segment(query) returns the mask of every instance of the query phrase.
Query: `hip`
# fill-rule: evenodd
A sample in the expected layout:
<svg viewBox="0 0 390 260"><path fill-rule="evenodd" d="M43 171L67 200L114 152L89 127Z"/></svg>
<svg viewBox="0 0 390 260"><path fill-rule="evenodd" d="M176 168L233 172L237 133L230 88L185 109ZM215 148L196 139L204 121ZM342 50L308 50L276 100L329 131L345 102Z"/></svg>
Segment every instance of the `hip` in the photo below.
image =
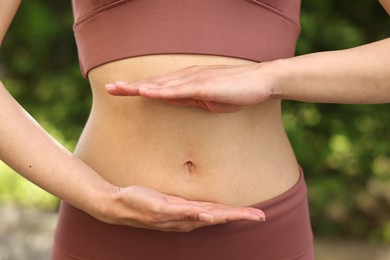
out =
<svg viewBox="0 0 390 260"><path fill-rule="evenodd" d="M251 206L264 210L268 219L264 222L258 223L242 221L202 228L186 233L165 232L104 224L81 211L65 203L61 206L60 215L53 252L53 259L69 259L69 257L80 259L173 259L292 259L310 260L314 259L313 254L312 234L308 209L306 187L302 172L299 179L290 189L276 197Z"/></svg>

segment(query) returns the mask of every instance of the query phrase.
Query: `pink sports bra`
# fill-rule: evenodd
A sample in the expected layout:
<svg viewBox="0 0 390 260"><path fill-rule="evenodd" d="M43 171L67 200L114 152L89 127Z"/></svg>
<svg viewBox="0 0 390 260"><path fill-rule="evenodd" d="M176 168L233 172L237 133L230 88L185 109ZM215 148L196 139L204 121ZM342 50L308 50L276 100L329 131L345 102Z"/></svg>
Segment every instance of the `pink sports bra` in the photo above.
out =
<svg viewBox="0 0 390 260"><path fill-rule="evenodd" d="M74 27L76 41L78 48L80 65L84 76L93 68L108 62L131 57L156 54L208 54L241 58L259 62L294 56L296 43L300 30L299 18L300 14L300 0L72 0L73 11L75 20Z"/></svg>

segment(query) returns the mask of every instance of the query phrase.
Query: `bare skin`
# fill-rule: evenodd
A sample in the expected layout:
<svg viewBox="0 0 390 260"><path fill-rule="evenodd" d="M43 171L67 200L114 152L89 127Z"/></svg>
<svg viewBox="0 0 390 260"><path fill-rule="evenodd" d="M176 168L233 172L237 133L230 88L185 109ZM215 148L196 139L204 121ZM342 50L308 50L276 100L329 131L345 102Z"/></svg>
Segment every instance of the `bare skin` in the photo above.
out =
<svg viewBox="0 0 390 260"><path fill-rule="evenodd" d="M265 113L267 104L272 104L273 100L287 99L311 102L341 103L352 104L367 104L390 103L390 38L380 41L347 50L318 53L282 60L259 64L248 64L225 66L203 66L194 66L171 73L138 81L126 83L124 78L118 77L119 82L106 84L106 91L115 96L138 96L153 100L159 100L175 107L180 106L184 110L190 107L198 107L211 114L222 113L246 113L251 107L259 114ZM262 134L273 140L278 139L277 126L269 136L265 130ZM264 125L276 125L272 123L278 115L270 111L271 117L266 123L261 124L264 130ZM263 183L269 181L266 174L259 169ZM264 193L259 193L254 196L260 197L265 194L264 189L259 189ZM258 162L264 165L268 165L262 157ZM277 176L275 172L271 166L266 172L273 172ZM260 137L256 134L251 141L255 141ZM225 176L225 181L229 184L229 176ZM264 141L263 147L268 147ZM228 198L227 191L224 198ZM288 150L288 145L283 148ZM251 187L249 182L246 187ZM257 106L260 102L262 107ZM245 146L250 149L251 145ZM241 199L238 203L246 200ZM282 159L287 157L276 157ZM277 185L272 187L281 187Z"/></svg>
<svg viewBox="0 0 390 260"><path fill-rule="evenodd" d="M195 66L157 77L153 77L145 80L128 83L121 81L106 84L106 89L110 94L118 96L140 96L151 99L158 99L172 105L200 107L212 112L223 112L227 113L239 111L245 106L250 106L276 99L285 99L309 102L356 104L365 104L388 103L390 99L390 76L388 70L390 63L390 39L385 39L380 41L341 51L334 51L310 54L283 60L278 60L270 62L237 66Z"/></svg>
<svg viewBox="0 0 390 260"><path fill-rule="evenodd" d="M390 100L389 39L350 50L316 54L261 64L255 64L244 60L211 56L191 55L160 55L139 57L113 62L93 69L89 74L94 100L91 114L74 156L59 145L13 100L1 84L0 89L0 120L7 123L0 126L0 158L30 180L75 206L106 222L167 231L188 231L198 227L238 220L264 220L264 213L256 209L244 207L277 196L290 188L298 178L298 166L282 125L280 114L280 98L313 102L361 103L384 103ZM0 3L1 17L0 35L3 36L20 1L5 0ZM136 83L123 83L104 85L117 80ZM109 96L113 95L132 96L136 97Z"/></svg>
<svg viewBox="0 0 390 260"><path fill-rule="evenodd" d="M150 188L168 194L191 200L206 201L237 206L248 206L274 197L284 192L296 183L299 175L298 165L283 128L280 113L280 100L274 100L242 109L234 113L226 114L211 113L198 108L180 108L158 101L145 99L144 97L113 97L106 92L105 83L119 78L128 81L135 81L164 73L182 69L195 64L209 65L214 64L229 64L237 66L256 64L245 60L207 55L153 55L127 59L106 64L96 68L89 72L88 76L91 83L94 100L90 117L76 150L76 155L89 165L110 182L121 187L136 185Z"/></svg>
<svg viewBox="0 0 390 260"><path fill-rule="evenodd" d="M50 136L39 125L11 96L0 81L0 102L3 106L0 110L0 121L8 124L1 124L0 131L0 159L16 170L20 174L44 189L97 218L108 223L126 225L166 231L188 231L199 227L225 223L230 221L245 220L257 221L264 220L264 213L260 210L251 208L230 206L212 202L202 202L187 200L136 185L126 186L119 186L109 182L97 173L100 168L92 169L97 165L88 165L79 158L65 149ZM0 2L0 43L5 34L20 3L20 0L5 0ZM114 145L120 141L118 137L106 135ZM105 176L115 176L115 168L110 168ZM125 173L131 175L134 171L129 164ZM81 149L84 145L80 144L78 153L82 155ZM104 156L102 149L97 157Z"/></svg>
<svg viewBox="0 0 390 260"><path fill-rule="evenodd" d="M379 0L379 1L382 5L389 15L390 15L390 0Z"/></svg>

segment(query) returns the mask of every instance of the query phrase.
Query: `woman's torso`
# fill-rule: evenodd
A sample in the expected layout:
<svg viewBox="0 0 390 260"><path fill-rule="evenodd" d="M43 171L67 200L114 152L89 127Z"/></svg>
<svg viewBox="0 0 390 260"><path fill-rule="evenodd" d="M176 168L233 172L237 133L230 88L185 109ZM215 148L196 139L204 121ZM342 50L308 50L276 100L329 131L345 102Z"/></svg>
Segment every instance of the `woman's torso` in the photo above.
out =
<svg viewBox="0 0 390 260"><path fill-rule="evenodd" d="M178 107L168 105L156 100L150 100L140 97L114 97L107 94L104 87L105 83L121 80L130 82L173 71L196 64L200 65L213 64L245 64L250 62L245 60L207 55L151 55L112 62L93 69L89 74L93 95L93 104L90 116L75 153L107 180L119 186L138 185L146 186L169 194L176 195L189 199L213 201L235 205L250 205L273 197L285 191L295 183L298 177L298 167L283 128L281 118L280 101L274 100L246 108L239 112L228 114L211 113L200 108Z"/></svg>
<svg viewBox="0 0 390 260"><path fill-rule="evenodd" d="M75 34L83 73L88 74L93 94L93 104L90 117L76 149L76 154L109 181L120 186L143 185L170 194L181 196L188 199L213 201L237 205L250 205L278 195L293 185L298 178L298 166L283 128L279 100L274 100L246 108L237 113L225 114L210 113L200 108L174 107L155 100L149 100L139 97L110 97L105 91L104 84L118 80L130 82L178 70L192 65L237 64L250 64L249 60L264 61L293 56L299 29L299 0L284 1L256 0L171 0L167 1L149 0L72 0L75 17Z"/></svg>

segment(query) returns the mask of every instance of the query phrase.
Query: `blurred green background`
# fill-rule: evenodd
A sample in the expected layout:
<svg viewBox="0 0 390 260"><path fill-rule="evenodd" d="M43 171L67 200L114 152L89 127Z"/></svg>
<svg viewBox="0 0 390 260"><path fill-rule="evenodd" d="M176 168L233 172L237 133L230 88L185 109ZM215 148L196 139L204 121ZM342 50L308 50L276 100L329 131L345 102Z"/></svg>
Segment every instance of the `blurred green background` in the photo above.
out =
<svg viewBox="0 0 390 260"><path fill-rule="evenodd" d="M298 158L305 172L308 185L313 229L316 236L358 239L367 240L390 245L390 104L378 105L349 105L315 104L285 101L283 117L285 125ZM89 113L91 98L88 82L81 77L78 64L72 29L72 17L70 1L56 1L31 0L24 1L9 31L1 49L0 72L1 79L17 100L53 135L71 151L74 147ZM325 0L303 0L302 9L302 31L297 50L298 55L315 52L348 48L390 37L390 19L377 1L369 0L351 1ZM0 162L0 204L13 204L50 210L56 210L58 203L57 199L28 182Z"/></svg>

